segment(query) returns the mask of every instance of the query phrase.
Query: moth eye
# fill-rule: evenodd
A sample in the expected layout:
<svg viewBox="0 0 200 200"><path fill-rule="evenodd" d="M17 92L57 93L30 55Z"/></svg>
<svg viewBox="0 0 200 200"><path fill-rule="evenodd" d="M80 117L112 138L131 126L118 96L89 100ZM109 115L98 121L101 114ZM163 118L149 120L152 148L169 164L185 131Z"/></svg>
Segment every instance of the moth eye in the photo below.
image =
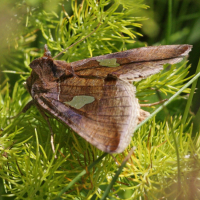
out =
<svg viewBox="0 0 200 200"><path fill-rule="evenodd" d="M73 97L73 99L69 102L63 102L77 109L79 109L83 107L84 105L92 103L95 99L93 96L82 95L78 96Z"/></svg>
<svg viewBox="0 0 200 200"><path fill-rule="evenodd" d="M119 65L121 64L117 63L117 59L116 58L112 58L110 59L105 59L97 60L99 63L99 65L109 67L116 67L121 66Z"/></svg>

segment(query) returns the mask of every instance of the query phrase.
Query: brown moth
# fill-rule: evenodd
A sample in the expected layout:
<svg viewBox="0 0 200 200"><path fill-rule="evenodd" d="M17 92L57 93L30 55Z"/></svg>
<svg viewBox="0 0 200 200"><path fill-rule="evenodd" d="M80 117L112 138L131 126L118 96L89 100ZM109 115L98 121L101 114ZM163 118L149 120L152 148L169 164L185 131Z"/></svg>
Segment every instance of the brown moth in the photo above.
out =
<svg viewBox="0 0 200 200"><path fill-rule="evenodd" d="M71 128L88 142L105 152L112 153L118 153L123 152L130 142L134 130L142 113L139 105L138 100L135 96L136 89L131 82L143 79L162 70L162 65L166 63L173 64L181 61L183 57L188 55L192 47L191 45L176 45L156 46L144 47L106 55L94 57L70 63L52 58L45 44L45 52L43 56L31 62L30 66L32 69L31 75L27 80L27 88L33 99L32 101L28 103L24 111L33 104L37 107L42 114L47 113L60 120Z"/></svg>

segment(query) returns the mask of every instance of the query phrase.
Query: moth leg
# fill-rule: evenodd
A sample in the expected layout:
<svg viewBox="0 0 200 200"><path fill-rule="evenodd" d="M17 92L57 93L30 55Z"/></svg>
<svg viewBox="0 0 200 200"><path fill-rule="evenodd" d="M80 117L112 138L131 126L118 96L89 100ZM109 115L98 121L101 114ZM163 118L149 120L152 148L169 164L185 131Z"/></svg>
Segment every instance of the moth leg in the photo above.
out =
<svg viewBox="0 0 200 200"><path fill-rule="evenodd" d="M54 134L51 126L47 115L38 107L39 110L42 115L46 121L48 125L50 131L51 137L50 141L51 145L51 147L54 154L55 152L54 138ZM56 154L55 157L56 158L57 158Z"/></svg>
<svg viewBox="0 0 200 200"><path fill-rule="evenodd" d="M140 123L150 115L150 113L141 109L140 110L140 116L138 118L138 125ZM141 107L149 107L160 104L168 100L169 99L164 99L162 100L154 103L146 104L140 104Z"/></svg>
<svg viewBox="0 0 200 200"><path fill-rule="evenodd" d="M24 107L21 112L20 112L16 115L12 117L9 117L9 119L13 119L19 116L23 113L24 113L28 110L29 110L32 105L34 105L34 101L32 100L28 102Z"/></svg>
<svg viewBox="0 0 200 200"><path fill-rule="evenodd" d="M148 104L140 104L141 107L149 107L160 104L168 100L169 99L164 99L157 102Z"/></svg>
<svg viewBox="0 0 200 200"><path fill-rule="evenodd" d="M150 113L141 109L140 110L140 116L138 118L138 125L140 123L147 118L150 114Z"/></svg>

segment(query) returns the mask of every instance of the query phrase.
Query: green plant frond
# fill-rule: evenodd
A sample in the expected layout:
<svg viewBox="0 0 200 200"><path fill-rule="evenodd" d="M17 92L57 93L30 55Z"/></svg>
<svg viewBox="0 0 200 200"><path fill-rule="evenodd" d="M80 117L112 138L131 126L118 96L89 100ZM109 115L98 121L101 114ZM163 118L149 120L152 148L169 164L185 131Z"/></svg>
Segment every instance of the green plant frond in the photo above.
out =
<svg viewBox="0 0 200 200"><path fill-rule="evenodd" d="M171 65L169 69L168 66L165 66L164 70L159 73L149 77L139 82L135 83L135 84L137 88L137 97L142 97L142 99L145 97L155 94L158 90L162 93L167 96L169 94L175 94L184 84L187 80L192 78L194 76L187 77L190 66L186 67L186 63L185 63L180 66L181 67L176 68L177 65ZM191 89L187 88L184 91L184 93L189 93Z"/></svg>
<svg viewBox="0 0 200 200"><path fill-rule="evenodd" d="M117 3L122 4L125 9L135 9L135 10L139 9L143 8L141 9L146 9L150 7L146 5L145 5L143 0L138 0L140 1L136 0L125 0L127 1L121 0L116 0Z"/></svg>
<svg viewBox="0 0 200 200"><path fill-rule="evenodd" d="M95 161L102 153L75 134L69 132L65 133L62 125L58 121L51 120L52 127L55 132L55 141L63 141L68 144L64 145L60 142L56 150L58 158L56 160L46 139L41 138L49 134L48 129L44 126L45 122L42 118L38 116L37 129L33 128L32 138L25 137L26 128L17 130L17 132L6 134L1 139L1 144L5 142L7 150L0 149L0 152L4 154L2 161L6 164L1 168L0 173L4 179L7 190L20 199L33 197L34 199L53 198L57 197L59 191L66 187L74 178L79 173L86 169L86 173L83 174L81 180L77 182L69 188L69 192L63 193L61 197L64 199L68 199L74 196L89 199L93 197L101 197L106 187L112 178L118 167L117 163L122 163L125 156L129 151L129 148L122 154L118 154L114 161L112 156L107 156L89 172L86 168ZM165 122L156 123L155 119L142 127L134 135L130 148L136 146L134 153L128 161L126 166L113 186L113 192L109 195L127 199L142 198L144 193L150 197L157 197L162 194L169 196L174 194L165 192L164 188L170 188L174 184L177 165L176 164L176 153L174 147L174 143L169 125ZM179 149L181 166L183 170L182 182L183 188L185 185L185 176L191 179L190 175L196 166L191 164L196 160L192 155L188 158L188 152L195 152L198 156L199 152L198 148L199 135L194 144L191 137L192 127L188 127L189 122L180 127L180 118L175 116L171 121L176 138L179 138ZM16 144L20 136L22 142ZM11 101L8 97L6 101ZM8 139L11 142L7 143Z"/></svg>
<svg viewBox="0 0 200 200"><path fill-rule="evenodd" d="M118 179L113 186L115 192L112 192L113 196L116 192L119 198L132 199L138 199L142 198L144 194L150 198L158 199L159 194L164 193L167 197L173 196L173 193L168 194L161 188L170 188L175 184L174 179L175 174L177 169L176 152L174 148L173 136L171 130L167 122L156 123L155 119L149 124L144 125L135 135L130 146L130 147L135 146L136 148L134 153L128 161ZM185 133L184 131L188 125L183 126L179 126L180 122L179 116L169 120L173 127L176 138L179 138L179 152L181 159L181 168L183 173L181 179L183 193L187 196L187 191L184 191L185 187L188 188L185 177L189 177L189 179L193 178L188 175L195 169L190 166L194 160L195 163L195 157L188 157L188 152L196 152L198 155L200 152L197 153L197 147L194 148L194 144L191 136L192 130L191 126ZM120 164L124 160L119 154L116 158ZM130 193L126 191L129 189ZM149 132L149 134L145 133ZM195 168L198 166L194 166Z"/></svg>
<svg viewBox="0 0 200 200"><path fill-rule="evenodd" d="M37 109L33 107L25 113L13 119L9 118L19 113L31 97L22 85L31 72L29 65L33 59L43 56L43 47L46 42L54 55L88 35L95 30L91 36L70 49L61 58L69 62L93 56L106 54L137 47L144 46L145 42L136 42L135 38L142 35L138 30L141 26L140 22L147 19L147 17L137 17L138 10L149 8L140 0L117 0L113 1L107 0L84 0L80 1L76 0L58 2L53 0L51 4L59 5L57 9L42 9L48 6L49 1L37 3L30 7L30 1L14 2L26 10L23 23L26 27L20 35L13 34L13 38L7 41L10 46L8 55L4 57L1 67L6 79L0 82L0 134L0 177L2 178L7 196L17 199L53 199L57 198L68 199L101 199L108 186L111 188L106 195L110 199L159 199L164 198L177 199L177 173L181 174L180 180L183 199L190 199L191 183L198 189L200 185L198 178L200 174L200 165L199 161L200 151L200 135L199 130L195 132L195 138L192 137L193 127L191 117L187 118L189 108L183 123L182 117L179 111L175 110L175 117L170 117L168 113L163 114L164 119L160 122L151 115L148 122L139 127L132 138L130 146L121 154L109 156L104 154L57 120L50 118L49 120L53 130L56 149L55 155L51 149L50 138L50 132L46 122ZM154 98L159 93L162 98L169 98L169 103L172 95L179 91L192 76L187 77L189 69L185 63L165 67L161 73L154 75L135 84L137 88L137 96L140 101L148 99L152 102L160 100ZM171 34L168 41L176 43L178 39L182 40L190 31L186 28ZM135 149L123 169L121 165L132 147ZM188 96L178 96L178 106L174 106L171 110L179 108L181 98L186 100ZM176 144L179 152L179 167L177 163ZM166 109L166 103L156 110ZM191 89L183 88L184 93L189 93ZM116 179L111 186L110 184L117 173ZM186 18L190 16L182 15Z"/></svg>
<svg viewBox="0 0 200 200"><path fill-rule="evenodd" d="M113 41L116 47L116 42L121 42L123 37L122 33L129 36L129 38L135 38L135 35L142 35L135 31L133 34L131 27L142 27L137 21L144 20L144 18L134 18L130 12L128 15L126 11L122 12L116 12L116 11L121 3L116 1L113 5L108 1L102 0L98 7L93 0L82 1L79 5L76 1L72 0L71 3L74 15L70 17L65 10L60 13L60 19L52 13L53 14L44 12L42 17L46 16L47 20L44 22L42 18L37 21L37 23L41 30L44 38L47 40L47 43L50 48L60 52L64 46L65 48L91 33L98 25L100 23L99 27L94 34L90 36L90 39L83 42L88 43L83 46L94 46L98 47L98 51L102 52L102 54L110 53L111 49L108 53L101 47L107 46L106 38L115 38ZM79 58L79 59L88 57L95 50L90 49L86 55L87 52L82 50L82 44L78 44L75 48L69 50L70 54L70 61L75 60L74 56ZM123 42L132 42L131 39L126 38ZM108 2L110 6L107 10L103 11L108 4ZM141 5L142 8L143 3L137 3L137 5ZM68 17L64 17L65 14ZM100 54L95 53L96 55ZM100 42L102 43L100 46Z"/></svg>

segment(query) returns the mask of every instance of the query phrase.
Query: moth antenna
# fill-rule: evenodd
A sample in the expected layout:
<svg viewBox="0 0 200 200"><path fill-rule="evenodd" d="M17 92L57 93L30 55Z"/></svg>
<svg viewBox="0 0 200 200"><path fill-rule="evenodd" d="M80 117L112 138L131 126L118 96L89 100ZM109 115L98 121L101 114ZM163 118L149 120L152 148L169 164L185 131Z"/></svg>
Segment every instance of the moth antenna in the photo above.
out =
<svg viewBox="0 0 200 200"><path fill-rule="evenodd" d="M99 22L99 23L95 29L89 34L83 38L79 40L65 49L55 56L52 58L55 59L56 58L69 49L74 46L78 43L81 42L92 35L99 27L101 24L101 22Z"/></svg>
<svg viewBox="0 0 200 200"><path fill-rule="evenodd" d="M44 47L44 52L43 56L46 57L51 57L51 53L48 48L47 44L45 44Z"/></svg>

